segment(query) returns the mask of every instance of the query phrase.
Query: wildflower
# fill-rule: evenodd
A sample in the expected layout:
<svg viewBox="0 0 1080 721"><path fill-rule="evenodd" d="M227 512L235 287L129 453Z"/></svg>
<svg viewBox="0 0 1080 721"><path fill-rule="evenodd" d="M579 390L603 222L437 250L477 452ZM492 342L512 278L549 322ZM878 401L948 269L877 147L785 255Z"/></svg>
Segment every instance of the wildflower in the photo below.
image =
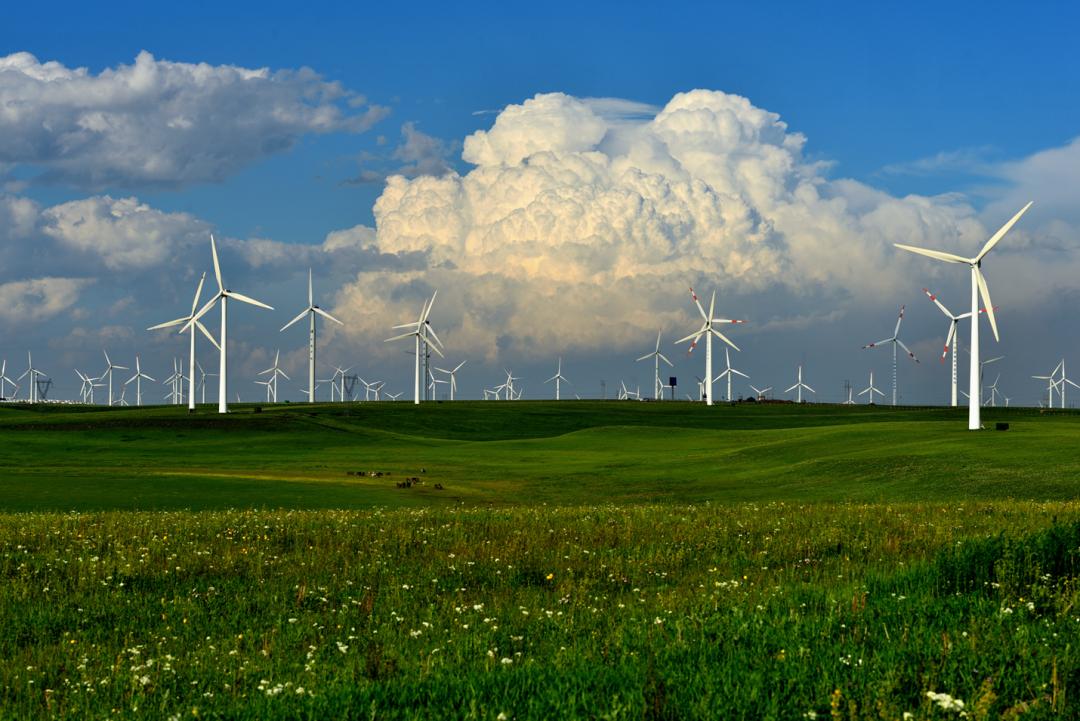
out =
<svg viewBox="0 0 1080 721"><path fill-rule="evenodd" d="M510 665L513 663L513 659L507 657L503 657L500 662L501 664L505 666Z"/></svg>
<svg viewBox="0 0 1080 721"><path fill-rule="evenodd" d="M657 625L662 625L663 623L663 619L658 616L654 619L654 624Z"/></svg>
<svg viewBox="0 0 1080 721"><path fill-rule="evenodd" d="M508 717L505 712L500 712L496 718L496 721L507 721Z"/></svg>
<svg viewBox="0 0 1080 721"><path fill-rule="evenodd" d="M926 696L939 706L942 710L962 712L965 706L963 701L959 699L955 699L948 694L944 693L936 693L932 691L927 691Z"/></svg>
<svg viewBox="0 0 1080 721"><path fill-rule="evenodd" d="M550 581L553 580L554 576L553 572L546 575L546 580Z"/></svg>
<svg viewBox="0 0 1080 721"><path fill-rule="evenodd" d="M345 644L340 641L337 641L336 644L339 651L344 655L348 650L349 646Z"/></svg>

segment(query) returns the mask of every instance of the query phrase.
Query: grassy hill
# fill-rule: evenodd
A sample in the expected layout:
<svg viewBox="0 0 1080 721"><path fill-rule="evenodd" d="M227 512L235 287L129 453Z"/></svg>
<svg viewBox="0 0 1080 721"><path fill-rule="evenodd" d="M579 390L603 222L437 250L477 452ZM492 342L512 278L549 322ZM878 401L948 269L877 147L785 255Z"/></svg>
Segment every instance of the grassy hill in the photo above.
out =
<svg viewBox="0 0 1080 721"><path fill-rule="evenodd" d="M240 406L224 417L207 405L188 415L186 408L0 407L0 456L5 472L0 488L0 510L213 509L240 507L295 508L356 508L469 504L522 505L610 502L795 501L878 501L1023 498L1037 500L1074 498L1080 485L1080 457L1073 450L1080 439L1080 416L1024 410L989 410L984 421L1009 420L1009 432L967 432L964 410L769 404L703 405L684 403L585 402L458 402L414 406L406 403ZM409 488L396 487L408 477L424 481Z"/></svg>

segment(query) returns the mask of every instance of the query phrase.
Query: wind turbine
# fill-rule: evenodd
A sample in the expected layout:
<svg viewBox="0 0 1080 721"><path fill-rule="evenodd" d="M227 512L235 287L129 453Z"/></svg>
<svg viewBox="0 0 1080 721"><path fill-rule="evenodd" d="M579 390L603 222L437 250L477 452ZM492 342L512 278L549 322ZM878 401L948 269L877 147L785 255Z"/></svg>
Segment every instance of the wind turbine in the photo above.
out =
<svg viewBox="0 0 1080 721"><path fill-rule="evenodd" d="M883 397L884 397L884 393L882 392L874 386L873 370L870 371L869 386L865 389L861 391L856 395L868 394L867 404L874 404L874 392Z"/></svg>
<svg viewBox="0 0 1080 721"><path fill-rule="evenodd" d="M440 368L436 368L436 371L449 375L450 395L450 400L455 401L456 385L456 372L460 370L465 365L467 361L463 361L451 370L447 370Z"/></svg>
<svg viewBox="0 0 1080 721"><path fill-rule="evenodd" d="M969 312L958 315L953 314L937 297L927 289L923 288L924 292L950 320L949 329L946 336L944 348L941 358L942 363L951 349L952 354L951 377L951 406L955 408L958 404L957 379L957 358L958 326L960 320L970 317L971 313ZM980 313L984 311L980 309Z"/></svg>
<svg viewBox="0 0 1080 721"><path fill-rule="evenodd" d="M996 397L998 393L997 385L1000 379L1000 375L999 373L995 379L994 383L987 387L990 392L989 399L989 405L992 407L996 407Z"/></svg>
<svg viewBox="0 0 1080 721"><path fill-rule="evenodd" d="M428 375L429 379L428 388L430 391L431 400L436 400L436 394L437 384L448 384L449 381L438 379L429 370Z"/></svg>
<svg viewBox="0 0 1080 721"><path fill-rule="evenodd" d="M28 401L31 403L36 403L38 399L37 388L37 377L45 374L41 371L33 367L31 354L28 350L28 367L26 371L15 380L20 381L29 375L29 382Z"/></svg>
<svg viewBox="0 0 1080 721"><path fill-rule="evenodd" d="M309 318L309 370L308 374L309 402L313 404L314 400L316 353L316 329L315 316L320 315L329 320L343 325L343 323L313 303L313 295L312 272L309 267L308 302L308 307L280 329L282 331L301 320L306 314Z"/></svg>
<svg viewBox="0 0 1080 721"><path fill-rule="evenodd" d="M196 329L203 333L206 338L220 351L221 347L202 322L196 319L196 312L207 273L203 272L194 295L190 313L186 316L150 327L148 330L156 330L186 324L180 332L182 333L184 329L188 329L190 334L189 349L189 371L196 366ZM194 374L189 372L190 378L189 383L188 406L190 411L195 408L195 397ZM194 323L190 323L194 319Z"/></svg>
<svg viewBox="0 0 1080 721"><path fill-rule="evenodd" d="M206 400L205 398L206 382L206 377L217 377L218 374L210 373L206 372L198 361L196 361L196 366L200 375L198 387L200 394L200 403L205 404Z"/></svg>
<svg viewBox="0 0 1080 721"><path fill-rule="evenodd" d="M144 378L151 381L155 381L155 379L146 374L141 371L141 365L139 356L137 354L136 359L136 373L124 383L125 387L133 381L136 383L136 405L141 407L141 380Z"/></svg>
<svg viewBox="0 0 1080 721"><path fill-rule="evenodd" d="M729 349L725 347L725 360L726 366L725 370L718 375L714 380L718 381L726 376L727 380L727 395L726 400L730 402L732 399L732 375L738 375L748 379L748 375L733 368L730 363Z"/></svg>
<svg viewBox="0 0 1080 721"><path fill-rule="evenodd" d="M553 376L545 381L545 383L555 382L555 394L556 392L555 400L560 401L560 388L561 382L566 382L570 383L561 373L561 357L558 358L557 373Z"/></svg>
<svg viewBox="0 0 1080 721"><path fill-rule="evenodd" d="M703 309L691 286L690 291L694 302L705 322L698 331L676 342L679 343L691 341L691 345L687 355L691 354L702 335L706 336L705 385L704 391L707 405L711 406L713 402L712 385L712 336L715 335L737 351L740 349L721 333L712 326L716 323L729 324L745 323L745 320L719 319L713 317L715 298L715 289L712 294L708 315Z"/></svg>
<svg viewBox="0 0 1080 721"><path fill-rule="evenodd" d="M1080 388L1076 383L1066 377L1065 370L1065 359L1063 358L1059 365L1062 377L1057 380L1060 387L1059 392L1060 406L1063 410L1066 406L1065 397L1066 384L1071 385L1075 388Z"/></svg>
<svg viewBox="0 0 1080 721"><path fill-rule="evenodd" d="M759 389L751 384L750 387L756 394L756 401L762 401L766 399L766 393L772 389L772 387L767 387L763 389Z"/></svg>
<svg viewBox="0 0 1080 721"><path fill-rule="evenodd" d="M228 413L227 386L227 310L229 298L245 303L266 309L273 310L271 306L244 295L225 288L222 277L214 236L211 234L211 246L215 277L219 290L203 308L198 311L181 331L185 330L210 310L214 305L220 301L221 314L219 384L219 413Z"/></svg>
<svg viewBox="0 0 1080 721"><path fill-rule="evenodd" d="M270 402L270 397L272 394L272 402L277 403L277 391L278 385L277 380L279 376L283 376L287 380L291 380L287 374L279 367L280 349L275 352L275 360L273 365L269 368L257 374L260 375L272 374L268 381L270 385L267 386L268 390L268 402Z"/></svg>
<svg viewBox="0 0 1080 721"><path fill-rule="evenodd" d="M107 366L101 377L102 378L108 375L108 405L110 408L113 404L113 382L112 384L114 370L127 370L130 368L112 364L106 351L102 350L106 360Z"/></svg>
<svg viewBox="0 0 1080 721"><path fill-rule="evenodd" d="M80 395L82 402L93 404L92 394L94 385L93 380L79 370L75 369L76 374L81 379Z"/></svg>
<svg viewBox="0 0 1080 721"><path fill-rule="evenodd" d="M786 393L794 390L797 391L797 403L802 403L802 390L805 389L812 393L816 393L816 391L804 383L802 379L802 365L800 364L797 371L797 383L784 391Z"/></svg>
<svg viewBox="0 0 1080 721"><path fill-rule="evenodd" d="M674 365L661 353L660 349L662 329L660 329L657 336L656 345L654 351L637 358L636 362L644 361L650 358L654 359L654 399L658 401L662 399L662 390L664 386L659 375L659 364L662 359L670 368Z"/></svg>
<svg viewBox="0 0 1080 721"><path fill-rule="evenodd" d="M1061 369L1062 363L1059 363L1051 373L1051 374L1045 376L1033 375L1033 379L1045 380L1048 382L1047 393L1048 391L1047 407L1053 409L1053 394L1058 388L1058 382L1056 378L1056 375L1059 369ZM1063 402L1061 407L1064 407Z"/></svg>
<svg viewBox="0 0 1080 721"><path fill-rule="evenodd" d="M979 375L979 333L978 302L981 295L995 339L999 339L993 307L981 269L981 261L1031 206L1033 202L1029 202L991 237L976 256L968 258L949 253L899 244L895 244L898 248L946 262L969 265L971 281L971 309L969 318L971 325L971 354L969 372L969 413L968 426L969 430L977 430L981 427Z"/></svg>
<svg viewBox="0 0 1080 721"><path fill-rule="evenodd" d="M126 401L125 397L127 385L123 383L121 386L119 399L118 400L118 404L123 407L131 405Z"/></svg>
<svg viewBox="0 0 1080 721"><path fill-rule="evenodd" d="M5 392L6 384L10 383L13 388L12 398L16 393L17 395L18 386L15 381L6 376L6 359L4 359L0 368L0 398L8 398Z"/></svg>
<svg viewBox="0 0 1080 721"><path fill-rule="evenodd" d="M397 329L411 329L404 333L385 340L384 343L409 338L414 338L415 344L414 404L420 404L421 384L421 373L420 369L421 357L421 340L428 347L436 352L440 357L444 357L439 347L441 343L427 321L437 293L437 289L429 301L425 302L417 321L398 325L392 328ZM428 334L430 330L431 338L436 343L429 343Z"/></svg>
<svg viewBox="0 0 1080 721"><path fill-rule="evenodd" d="M897 406L897 346L900 345L914 362L919 363L918 359L915 356L898 337L899 330L904 316L905 307L903 304L900 309L898 319L895 327L893 336L883 340L863 346L863 349L873 348L886 343L892 343L892 375L893 379L892 396L892 405Z"/></svg>
<svg viewBox="0 0 1080 721"><path fill-rule="evenodd" d="M846 400L841 403L844 405L854 405L855 403L852 397L853 389L849 384L848 389L848 396Z"/></svg>
<svg viewBox="0 0 1080 721"><path fill-rule="evenodd" d="M402 394L402 392L395 393L391 393L387 392L386 395L393 401L397 401L397 400Z"/></svg>

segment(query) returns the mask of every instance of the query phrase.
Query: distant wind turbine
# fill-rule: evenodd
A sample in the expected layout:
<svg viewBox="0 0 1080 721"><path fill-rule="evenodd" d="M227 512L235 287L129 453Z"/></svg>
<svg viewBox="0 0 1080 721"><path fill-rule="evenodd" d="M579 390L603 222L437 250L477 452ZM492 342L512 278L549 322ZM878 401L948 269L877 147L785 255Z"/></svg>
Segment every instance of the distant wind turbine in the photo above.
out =
<svg viewBox="0 0 1080 721"><path fill-rule="evenodd" d="M960 320L970 317L971 313L969 312L958 315L953 314L949 309L945 307L938 297L925 288L924 292L950 320L949 329L946 336L944 348L941 358L942 363L951 349L952 356L951 379L951 404L953 408L958 405L957 364L957 357L958 327ZM980 309L980 313L985 312L984 309Z"/></svg>
<svg viewBox="0 0 1080 721"><path fill-rule="evenodd" d="M561 374L561 358L559 356L556 374L543 382L548 383L555 382L555 400L560 401L560 388L561 382L571 383Z"/></svg>
<svg viewBox="0 0 1080 721"><path fill-rule="evenodd" d="M108 376L108 405L110 408L113 404L113 370L127 370L130 368L112 364L106 351L102 350L107 364L106 370L103 372L102 377Z"/></svg>
<svg viewBox="0 0 1080 721"><path fill-rule="evenodd" d="M455 401L456 385L456 374L468 361L463 361L451 370L442 369L437 367L436 371L443 373L449 376L450 396L450 401Z"/></svg>
<svg viewBox="0 0 1080 721"><path fill-rule="evenodd" d="M900 327L904 316L905 307L903 304L900 309L893 336L883 340L863 346L863 349L873 348L888 343L892 343L892 374L893 378L892 395L892 405L897 406L897 346L901 346L914 362L919 363L916 357L898 337Z"/></svg>
<svg viewBox="0 0 1080 721"><path fill-rule="evenodd" d="M652 358L654 361L654 399L658 401L662 399L664 385L659 374L660 360L664 361L670 368L674 365L664 356L660 350L662 329L660 329L657 336L655 350L636 359L636 363Z"/></svg>
<svg viewBox="0 0 1080 721"><path fill-rule="evenodd" d="M727 381L727 393L726 400L730 402L732 399L732 375L738 375L748 379L748 375L733 368L730 363L729 349L725 347L725 369L713 380L718 381L726 377Z"/></svg>
<svg viewBox="0 0 1080 721"><path fill-rule="evenodd" d="M858 395L868 394L867 404L874 404L874 392L883 397L884 397L884 393L882 392L874 386L874 377L872 369L870 372L869 383L868 387L857 394Z"/></svg>
<svg viewBox="0 0 1080 721"><path fill-rule="evenodd" d="M436 352L440 357L444 357L439 347L441 343L428 323L428 318L438 291L434 292L430 300L425 302L417 321L398 325L393 327L395 330L410 329L403 333L383 341L388 342L414 337L415 344L414 404L420 404L421 390L421 372L420 367L422 355L421 346L422 341L432 350ZM435 342L429 343L429 334Z"/></svg>
<svg viewBox="0 0 1080 721"><path fill-rule="evenodd" d="M342 326L343 323L313 303L313 293L312 272L309 267L308 302L308 307L281 328L281 332L301 320L306 314L309 318L309 345L308 394L310 403L314 402L316 354L317 347L316 340L316 327L315 316L319 315Z"/></svg>
<svg viewBox="0 0 1080 721"><path fill-rule="evenodd" d="M145 379L156 382L155 379L146 374L141 371L141 365L139 356L136 354L136 373L124 383L125 387L132 382L136 382L136 406L142 406L141 384L141 380L145 378Z"/></svg>
<svg viewBox="0 0 1080 721"><path fill-rule="evenodd" d="M817 393L812 388L803 382L803 377L802 372L803 368L800 363L797 370L797 383L784 391L785 393L793 391L793 390L797 392L797 403L802 403L802 390L805 389L812 393Z"/></svg>
<svg viewBox="0 0 1080 721"><path fill-rule="evenodd" d="M6 359L4 359L0 368L0 398L8 398L8 397L5 391L6 385L10 383L12 387L12 397L16 396L18 389L18 385L10 378L6 376Z"/></svg>
<svg viewBox="0 0 1080 721"><path fill-rule="evenodd" d="M713 405L712 381L712 336L714 335L736 350L740 349L719 331L714 328L714 324L736 324L745 323L745 320L719 319L713 317L715 302L715 289L712 294L708 313L706 314L691 286L690 291L694 302L704 322L698 331L680 339L677 343L692 341L688 354L694 350L699 339L704 335L706 339L705 380L704 391L707 405Z"/></svg>

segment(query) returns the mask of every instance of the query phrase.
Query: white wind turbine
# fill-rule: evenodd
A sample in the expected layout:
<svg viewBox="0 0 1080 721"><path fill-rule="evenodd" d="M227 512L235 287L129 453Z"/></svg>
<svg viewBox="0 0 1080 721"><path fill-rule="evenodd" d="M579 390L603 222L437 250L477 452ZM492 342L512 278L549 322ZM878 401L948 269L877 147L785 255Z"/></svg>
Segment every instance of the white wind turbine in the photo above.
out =
<svg viewBox="0 0 1080 721"><path fill-rule="evenodd" d="M82 403L87 404L85 403L93 404L93 380L79 370L80 369L75 369L76 374L81 379L80 395Z"/></svg>
<svg viewBox="0 0 1080 721"><path fill-rule="evenodd" d="M268 402L272 402L277 403L278 376L283 376L287 380L291 380L287 374L279 367L280 353L278 349L275 354L275 360L273 365L269 368L257 374L260 375L272 374L268 381Z"/></svg>
<svg viewBox="0 0 1080 721"><path fill-rule="evenodd" d="M947 333L941 360L943 363L951 348L952 357L951 374L951 407L958 406L957 361L958 327L960 320L970 317L971 313L969 312L958 315L953 314L934 294L924 287L924 292L950 320L949 329Z"/></svg>
<svg viewBox="0 0 1080 721"><path fill-rule="evenodd" d="M425 302L417 321L398 325L392 328L397 329L411 329L406 332L383 341L388 342L414 337L415 344L414 404L420 404L421 386L421 372L420 367L422 355L421 346L422 341L432 350L436 352L440 357L444 357L439 347L441 343L428 323L428 318L437 293L437 289L429 301ZM427 337L430 331L431 338ZM434 339L434 343L428 342Z"/></svg>
<svg viewBox="0 0 1080 721"><path fill-rule="evenodd" d="M401 392L395 393L391 393L387 392L386 394L391 400L392 401L396 401L404 394Z"/></svg>
<svg viewBox="0 0 1080 721"><path fill-rule="evenodd" d="M654 399L658 401L662 399L664 385L659 374L660 361L663 360L670 368L674 365L664 356L660 350L662 329L660 329L657 336L655 350L636 359L636 363L652 358L654 361Z"/></svg>
<svg viewBox="0 0 1080 721"><path fill-rule="evenodd" d="M888 343L892 343L892 375L893 379L892 394L892 405L897 406L897 346L900 345L914 362L919 363L918 359L915 356L898 337L899 330L904 316L905 307L903 304L900 309L898 319L895 327L893 336L883 340L863 346L863 349L873 348Z"/></svg>
<svg viewBox="0 0 1080 721"><path fill-rule="evenodd" d="M313 295L312 272L309 267L308 302L308 307L281 328L281 332L301 320L306 314L309 318L309 344L308 395L310 404L314 402L316 351L316 327L315 316L320 315L329 320L342 325L343 323L313 303Z"/></svg>
<svg viewBox="0 0 1080 721"><path fill-rule="evenodd" d="M757 401L762 401L766 399L766 394L773 389L770 386L763 389L759 389L751 384L750 388L755 392Z"/></svg>
<svg viewBox="0 0 1080 721"><path fill-rule="evenodd" d="M180 331L182 334L185 329L189 331L189 370L195 367L196 362L196 329L200 332L220 351L221 347L202 322L196 319L196 312L207 273L203 272L194 295L190 313L186 316L153 326L147 329L151 331L186 324ZM195 408L195 395L194 374L190 372L188 403L189 410Z"/></svg>
<svg viewBox="0 0 1080 721"><path fill-rule="evenodd" d="M450 397L450 401L455 401L456 385L456 374L468 361L463 361L451 370L446 370L438 367L434 370L449 375Z"/></svg>
<svg viewBox="0 0 1080 721"><path fill-rule="evenodd" d="M730 363L729 349L725 347L725 370L720 373L713 381L718 381L726 377L727 381L727 393L726 400L730 402L732 399L732 375L738 375L748 379L748 375L733 368Z"/></svg>
<svg viewBox="0 0 1080 721"><path fill-rule="evenodd" d="M199 380L198 387L200 395L200 403L205 404L206 400L205 394L206 386L206 377L217 377L218 374L206 372L198 361L196 361L196 366L200 375Z"/></svg>
<svg viewBox="0 0 1080 721"><path fill-rule="evenodd" d="M969 265L971 280L971 309L969 318L971 325L971 339L969 345L971 349L969 388L969 413L968 426L969 430L977 430L981 428L979 374L979 331L978 302L981 295L995 339L999 339L993 307L985 280L980 268L983 259L1031 206L1033 202L1029 202L991 237L976 256L968 258L949 253L899 244L895 244L898 248L950 263Z"/></svg>
<svg viewBox="0 0 1080 721"><path fill-rule="evenodd" d="M870 371L869 383L868 387L857 394L858 395L868 394L867 404L874 404L874 392L883 397L884 397L884 393L882 392L874 386L874 381L873 370Z"/></svg>
<svg viewBox="0 0 1080 721"><path fill-rule="evenodd" d="M141 371L141 365L139 356L136 354L136 373L124 383L125 387L132 382L136 382L136 406L142 406L141 385L141 380L145 378L145 379L156 382L156 380Z"/></svg>
<svg viewBox="0 0 1080 721"><path fill-rule="evenodd" d="M106 351L102 350L106 360L107 366L101 377L102 379L106 376L108 376L108 405L110 408L113 404L113 370L127 370L130 368L112 364Z"/></svg>
<svg viewBox="0 0 1080 721"><path fill-rule="evenodd" d="M1060 361L1059 365L1061 376L1058 380L1059 390L1060 408L1064 409L1066 406L1065 396L1066 384L1071 385L1075 388L1080 389L1080 387L1070 379L1066 378L1065 367L1065 360L1064 358Z"/></svg>
<svg viewBox="0 0 1080 721"><path fill-rule="evenodd" d="M571 383L561 374L561 358L559 356L556 374L543 382L547 383L554 382L555 384L555 400L560 401L560 390L561 382Z"/></svg>
<svg viewBox="0 0 1080 721"><path fill-rule="evenodd" d="M429 380L428 385L428 389L430 393L431 400L436 400L436 394L437 384L447 384L450 382L448 381L436 378L434 374L429 371L428 376Z"/></svg>
<svg viewBox="0 0 1080 721"><path fill-rule="evenodd" d="M800 363L797 370L797 383L784 391L786 393L795 390L797 393L797 403L802 403L802 390L805 389L810 392L816 394L816 391L802 381L802 372L803 368Z"/></svg>
<svg viewBox="0 0 1080 721"><path fill-rule="evenodd" d="M1048 384L1047 389L1048 396L1047 399L1047 408L1053 408L1053 394L1058 388L1058 382L1056 378L1057 373L1062 368L1062 363L1059 363L1049 375L1042 376L1036 375L1031 376L1033 379L1046 380ZM1064 407L1064 403L1062 403L1062 407Z"/></svg>
<svg viewBox="0 0 1080 721"><path fill-rule="evenodd" d="M5 392L6 384L10 383L12 387L12 397L16 396L18 389L18 385L10 378L6 376L6 359L4 359L0 368L0 398L6 399L8 397Z"/></svg>
<svg viewBox="0 0 1080 721"><path fill-rule="evenodd" d="M36 403L38 399L37 388L37 377L45 375L43 372L33 367L31 354L28 350L28 369L15 380L20 381L29 375L29 380L28 401L31 403Z"/></svg>
<svg viewBox="0 0 1080 721"><path fill-rule="evenodd" d="M181 331L185 330L213 308L215 304L220 302L221 316L220 342L219 391L219 413L228 413L227 388L227 310L229 298L245 303L266 309L273 310L271 306L244 295L225 288L222 277L214 236L211 234L211 246L215 277L219 290L207 304L202 307Z"/></svg>
<svg viewBox="0 0 1080 721"><path fill-rule="evenodd" d="M703 334L706 338L705 383L704 393L707 405L713 405L712 381L712 336L715 335L737 351L740 349L725 336L713 327L714 323L729 324L745 323L745 320L722 319L714 318L715 289L712 294L708 314L706 314L691 286L690 291L694 302L703 318L703 324L698 331L680 339L677 343L692 341L688 354L692 352Z"/></svg>
<svg viewBox="0 0 1080 721"><path fill-rule="evenodd" d="M841 403L844 405L854 405L855 403L852 396L853 392L853 388L849 384L848 389L848 396L846 400Z"/></svg>
<svg viewBox="0 0 1080 721"><path fill-rule="evenodd" d="M993 384L990 385L986 388L990 391L989 398L989 403L990 407L996 407L996 398L999 392L997 386L1000 379L1000 374L998 374Z"/></svg>

